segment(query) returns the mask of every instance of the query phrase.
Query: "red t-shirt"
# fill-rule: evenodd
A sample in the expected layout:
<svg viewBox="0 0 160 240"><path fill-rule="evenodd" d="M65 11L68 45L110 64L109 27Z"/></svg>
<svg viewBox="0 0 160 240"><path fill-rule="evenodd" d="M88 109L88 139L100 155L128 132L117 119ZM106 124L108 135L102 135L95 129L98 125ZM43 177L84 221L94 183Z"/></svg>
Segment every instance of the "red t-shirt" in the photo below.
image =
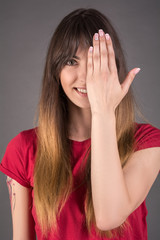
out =
<svg viewBox="0 0 160 240"><path fill-rule="evenodd" d="M35 162L36 144L36 138L35 129L30 129L21 132L15 137L10 141L8 145L0 166L0 171L12 178L25 187L32 188L32 200L34 195L33 186L33 171ZM47 239L42 237L41 230L38 224L34 204L34 200L32 206L32 214L34 219L35 225L35 229L37 236L38 240L96 240L101 239L95 235L94 228L92 231L94 235L90 236L89 235L85 226L84 203L84 199L86 188L84 184L76 190L71 194L64 207L58 221L60 231L59 236L54 236L52 232L50 232ZM145 200L128 218L130 224L133 229L129 228L125 231L124 237L120 237L113 240L141 240L139 239L147 240L147 221L146 223L147 210ZM137 150L153 147L160 147L160 130L148 124L137 124L137 128L135 133L135 137L137 142ZM74 183L76 184L80 182L79 170L83 159L86 153L91 142L91 139L88 139L81 142L71 140L72 152L72 156L71 161ZM104 240L108 238L106 238L100 238Z"/></svg>

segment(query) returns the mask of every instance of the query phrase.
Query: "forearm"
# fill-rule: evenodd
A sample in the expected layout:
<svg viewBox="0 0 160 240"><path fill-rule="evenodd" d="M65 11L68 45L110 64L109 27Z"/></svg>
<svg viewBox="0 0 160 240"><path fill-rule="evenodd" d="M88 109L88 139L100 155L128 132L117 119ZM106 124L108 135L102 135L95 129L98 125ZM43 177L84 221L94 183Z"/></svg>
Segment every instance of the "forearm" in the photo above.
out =
<svg viewBox="0 0 160 240"><path fill-rule="evenodd" d="M96 219L98 224L103 227L108 226L117 220L117 224L124 221L130 207L130 201L128 191L125 182L121 165L120 160L117 143L116 134L116 122L114 114L106 113L103 112L103 114L93 114L92 118L91 141L91 176L92 192L93 202L95 213Z"/></svg>

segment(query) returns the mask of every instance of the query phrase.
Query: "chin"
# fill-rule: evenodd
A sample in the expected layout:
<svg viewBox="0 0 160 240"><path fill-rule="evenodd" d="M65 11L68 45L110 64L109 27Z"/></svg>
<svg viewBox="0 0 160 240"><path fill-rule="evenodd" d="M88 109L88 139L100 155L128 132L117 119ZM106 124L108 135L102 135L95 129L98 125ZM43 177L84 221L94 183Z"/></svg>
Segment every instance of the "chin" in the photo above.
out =
<svg viewBox="0 0 160 240"><path fill-rule="evenodd" d="M90 110L90 105L89 101L84 102L83 100L80 104L80 101L76 101L72 99L69 99L68 97L68 103L71 107L75 106L73 107L78 107L84 109L88 110L86 109Z"/></svg>
<svg viewBox="0 0 160 240"><path fill-rule="evenodd" d="M86 109L90 110L90 105L86 104L88 105L76 105L80 108L85 109L88 110Z"/></svg>

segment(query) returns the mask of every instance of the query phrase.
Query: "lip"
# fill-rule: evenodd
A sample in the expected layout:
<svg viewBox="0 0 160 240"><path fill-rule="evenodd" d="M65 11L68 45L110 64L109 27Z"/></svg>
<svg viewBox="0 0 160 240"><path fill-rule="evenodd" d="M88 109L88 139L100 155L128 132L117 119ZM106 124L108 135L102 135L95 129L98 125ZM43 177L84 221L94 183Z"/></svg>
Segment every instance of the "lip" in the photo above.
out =
<svg viewBox="0 0 160 240"><path fill-rule="evenodd" d="M82 89L86 89L86 87L76 87L77 90L77 88Z"/></svg>
<svg viewBox="0 0 160 240"><path fill-rule="evenodd" d="M78 91L77 88L74 88L77 93L81 96L83 97L87 97L87 93L83 93ZM85 89L84 87L83 89Z"/></svg>

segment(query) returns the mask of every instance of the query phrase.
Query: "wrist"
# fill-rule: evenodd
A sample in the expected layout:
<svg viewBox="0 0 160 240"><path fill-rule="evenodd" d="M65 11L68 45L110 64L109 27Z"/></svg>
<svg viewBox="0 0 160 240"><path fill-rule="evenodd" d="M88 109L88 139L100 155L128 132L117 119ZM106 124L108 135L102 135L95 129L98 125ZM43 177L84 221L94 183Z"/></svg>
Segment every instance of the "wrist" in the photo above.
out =
<svg viewBox="0 0 160 240"><path fill-rule="evenodd" d="M96 123L97 121L99 126L105 124L107 127L107 124L109 128L112 128L114 126L115 128L116 124L116 119L115 112L113 111L94 111L92 114L92 123L96 121Z"/></svg>
<svg viewBox="0 0 160 240"><path fill-rule="evenodd" d="M92 116L100 116L105 117L106 116L108 118L113 118L114 120L115 116L115 111L112 109L100 108L98 109L91 109L91 112Z"/></svg>

